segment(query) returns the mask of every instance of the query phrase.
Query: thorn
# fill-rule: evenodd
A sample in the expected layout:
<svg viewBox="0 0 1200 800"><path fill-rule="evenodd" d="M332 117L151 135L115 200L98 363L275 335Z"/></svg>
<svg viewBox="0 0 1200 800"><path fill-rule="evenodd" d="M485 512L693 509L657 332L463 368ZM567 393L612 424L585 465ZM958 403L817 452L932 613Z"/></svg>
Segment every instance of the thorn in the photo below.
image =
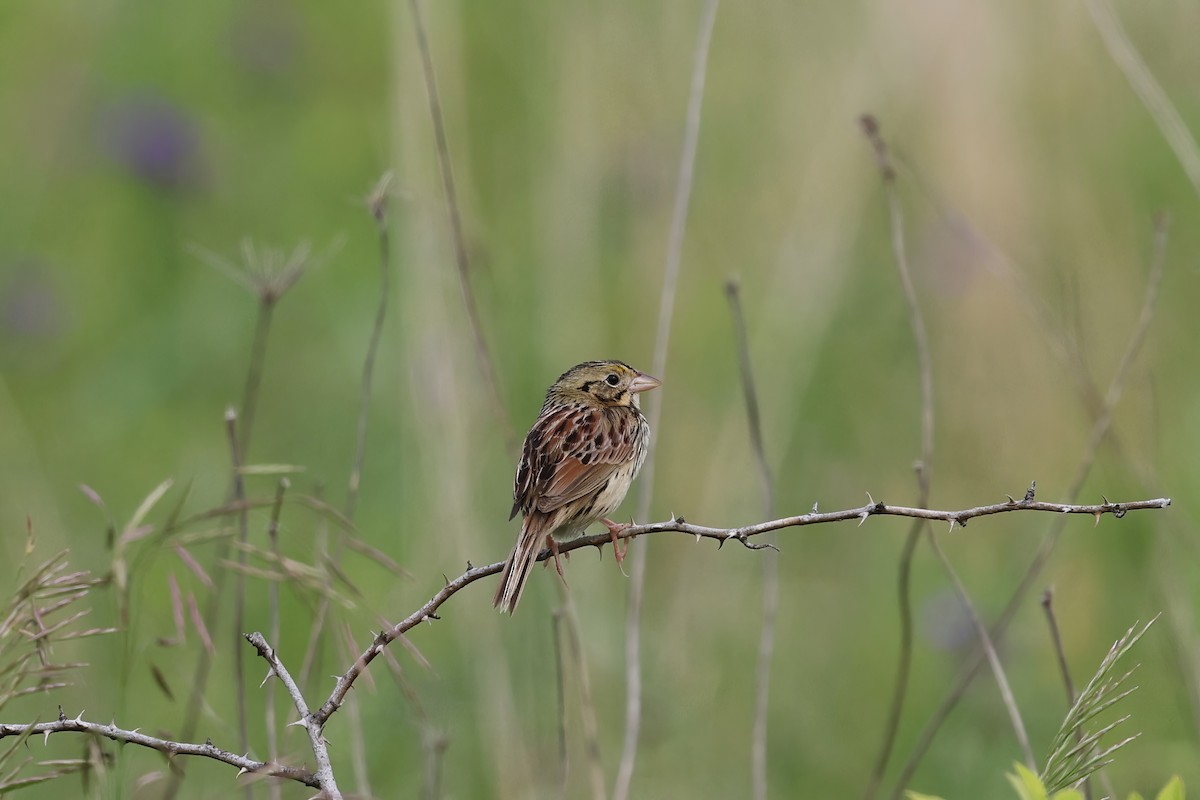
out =
<svg viewBox="0 0 1200 800"><path fill-rule="evenodd" d="M1025 494L1024 498L1024 502L1031 502L1035 499L1036 491L1036 480L1032 480L1030 485Z"/></svg>
<svg viewBox="0 0 1200 800"><path fill-rule="evenodd" d="M860 521L857 527L861 527L861 525L865 522L869 515L869 511L864 511L859 515Z"/></svg>
<svg viewBox="0 0 1200 800"><path fill-rule="evenodd" d="M259 686L260 689L263 688L272 676L274 674L272 669L268 669L267 673L262 681Z"/></svg>
<svg viewBox="0 0 1200 800"><path fill-rule="evenodd" d="M235 782L244 774L248 773L248 769L245 767L241 767L235 776Z"/></svg>
<svg viewBox="0 0 1200 800"><path fill-rule="evenodd" d="M954 529L956 521L954 517L951 517L949 521L949 529L948 533L952 533Z"/></svg>
<svg viewBox="0 0 1200 800"><path fill-rule="evenodd" d="M869 505L873 506L877 505L873 498L870 492L868 490L866 493L869 503Z"/></svg>
<svg viewBox="0 0 1200 800"><path fill-rule="evenodd" d="M306 720L302 719L299 719L288 724L284 727L292 727L296 726L305 727L307 726ZM207 744L211 745L211 739L207 740Z"/></svg>
<svg viewBox="0 0 1200 800"><path fill-rule="evenodd" d="M1097 527L1101 519L1103 513L1102 511L1098 511L1094 513L1094 527Z"/></svg>
<svg viewBox="0 0 1200 800"><path fill-rule="evenodd" d="M1006 496L1010 505L1016 504L1017 501L1010 495L1006 494Z"/></svg>
<svg viewBox="0 0 1200 800"><path fill-rule="evenodd" d="M444 581L447 586L451 583L447 576L443 572L443 577Z"/></svg>
<svg viewBox="0 0 1200 800"><path fill-rule="evenodd" d="M48 746L48 742L51 731L49 728L44 731L44 746Z"/></svg>
<svg viewBox="0 0 1200 800"><path fill-rule="evenodd" d="M83 717L84 712L82 709L78 716L72 721L78 724L83 724L82 715Z"/></svg>
<svg viewBox="0 0 1200 800"><path fill-rule="evenodd" d="M1103 493L1101 496L1103 501L1103 505L1106 506L1110 506L1111 504L1108 499Z"/></svg>
<svg viewBox="0 0 1200 800"><path fill-rule="evenodd" d="M811 513L815 514L819 513L818 508L818 502L814 502L812 506L812 509Z"/></svg>

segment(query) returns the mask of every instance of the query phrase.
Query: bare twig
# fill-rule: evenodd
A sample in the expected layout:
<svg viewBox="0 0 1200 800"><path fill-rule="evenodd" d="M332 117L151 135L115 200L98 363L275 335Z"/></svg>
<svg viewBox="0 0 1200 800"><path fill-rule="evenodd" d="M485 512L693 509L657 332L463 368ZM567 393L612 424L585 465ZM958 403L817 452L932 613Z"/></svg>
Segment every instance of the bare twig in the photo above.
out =
<svg viewBox="0 0 1200 800"><path fill-rule="evenodd" d="M129 730L118 728L115 724L103 725L84 721L81 715L73 719L67 718L60 708L59 720L32 724L0 724L0 738L38 735L46 737L54 733L75 732L104 737L114 741L133 744L159 751L170 757L182 755L209 758L238 768L239 772L276 777L295 781L313 788L320 788L316 775L309 771L277 763L259 761L219 748L209 740L202 744L168 740L144 734L137 729Z"/></svg>
<svg viewBox="0 0 1200 800"><path fill-rule="evenodd" d="M694 52L683 144L669 236L651 372L661 380L665 379L671 325L676 294L697 149L709 49L719 0L706 0ZM642 682L640 651L640 629L647 557L642 547L633 552L625 639L626 681L626 701L623 749L613 792L613 800L628 800L637 752L641 718ZM636 515L643 519L649 517L653 491L656 447L653 438L642 471ZM650 428L658 436L663 397L661 388L655 397L649 398L648 417Z"/></svg>
<svg viewBox="0 0 1200 800"><path fill-rule="evenodd" d="M1052 587L1046 589L1042 595L1041 602L1047 621L1052 643L1066 692L1069 710L1073 706L1076 700L1076 693L1070 673L1056 617L1053 608L1053 601L1054 591ZM1085 800L1091 800L1091 792L1090 779L1085 779L1082 786ZM1081 742L1083 737L1083 731L1081 727L1076 729L1075 736L1077 742Z"/></svg>
<svg viewBox="0 0 1200 800"><path fill-rule="evenodd" d="M1119 364L1104 396L1104 403L1095 421L1073 479L1067 492L1068 502L1076 498L1093 464L1100 445L1109 433L1113 415L1133 364L1143 344L1153 318L1164 270L1167 239L1167 219L1161 216L1156 223L1154 256L1140 314ZM928 750L938 730L962 697L985 659L981 651L964 666L958 681L927 723L903 768L890 796L894 800L900 798L922 758ZM990 628L994 640L1002 635L1047 562L1065 525L1065 520L1060 518L1053 522L1005 608Z"/></svg>
<svg viewBox="0 0 1200 800"><path fill-rule="evenodd" d="M273 762L278 760L278 734L274 692L267 692L264 699L268 759ZM268 536L272 555L279 558L278 533L279 521L285 493L290 485L286 477L280 479L268 524ZM269 581L268 586L268 604L269 626L271 641L280 641L279 581ZM276 781L268 785L268 796L274 800L280 800L282 795L280 786Z"/></svg>
<svg viewBox="0 0 1200 800"><path fill-rule="evenodd" d="M303 726L308 733L317 768L314 774L318 786L330 800L343 800L334 777L328 751L327 742L323 735L323 721L318 722L310 712L301 691L270 645L266 641L260 632L242 635L269 665L272 673L281 681L292 700L299 715L299 724Z"/></svg>
<svg viewBox="0 0 1200 800"><path fill-rule="evenodd" d="M781 529L845 521L858 520L860 525L870 516L900 516L942 521L961 528L969 520L977 517L1019 511L1036 511L1062 514L1083 514L1097 518L1108 513L1119 519L1130 511L1167 508L1171 503L1170 498L1086 505L1071 505L1036 501L1030 490L1024 499L954 511L911 508L875 502L857 508L825 513L816 512L732 528L718 528L695 525L680 517L667 521L626 527L616 535L628 539L659 533L676 532L717 541L719 547L730 541L737 541L748 549L759 550L774 546L751 542L752 537ZM469 568L458 577L449 581L419 608L400 621L376 634L371 644L338 679L330 696L310 717L322 726L344 701L354 683L370 663L393 641L422 622L440 619L437 612L448 599L470 584L501 571L504 562L497 562L489 565ZM611 534L606 533L583 536L558 545L559 553L566 553L584 547L601 547L611 542ZM538 555L538 562L553 556L547 548Z"/></svg>
<svg viewBox="0 0 1200 800"><path fill-rule="evenodd" d="M434 132L443 187L445 194L461 292L471 330L477 362L490 396L492 406L500 421L508 450L515 453L518 440L511 419L506 413L493 362L484 334L471 281L471 270L455 185L448 141L441 105L434 65L419 0L409 0L422 66Z"/></svg>
<svg viewBox="0 0 1200 800"><path fill-rule="evenodd" d="M779 597L777 553L769 551L764 554L762 565L763 576L762 617L756 675L756 697L751 749L752 790L755 800L766 800L768 793L767 754L770 677ZM775 509L773 480L763 441L759 408L750 357L748 338L737 282L730 278L725 287L733 321L748 422L751 445L759 471L763 494L763 506L765 517L775 517Z"/></svg>
<svg viewBox="0 0 1200 800"><path fill-rule="evenodd" d="M1109 54L1120 68L1167 141L1195 190L1200 194L1200 148L1178 111L1129 39L1115 11L1107 0L1085 0L1085 4Z"/></svg>

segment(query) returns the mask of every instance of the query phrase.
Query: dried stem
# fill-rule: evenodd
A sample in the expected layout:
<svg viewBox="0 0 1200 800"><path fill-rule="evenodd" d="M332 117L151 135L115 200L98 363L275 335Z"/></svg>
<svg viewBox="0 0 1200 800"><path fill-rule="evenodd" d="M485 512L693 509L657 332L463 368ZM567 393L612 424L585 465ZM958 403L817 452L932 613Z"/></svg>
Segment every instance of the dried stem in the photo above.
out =
<svg viewBox="0 0 1200 800"><path fill-rule="evenodd" d="M1156 223L1154 256L1140 314L1119 364L1104 396L1104 403L1094 423L1076 472L1067 493L1068 502L1078 496L1094 462L1100 445L1106 439L1112 424L1112 418L1133 364L1141 349L1153 318L1165 265L1167 238L1167 219L1161 216ZM927 723L903 768L890 796L894 800L899 800L912 776L941 726L962 697L982 665L984 657L980 651L964 667L958 681ZM1053 522L1005 608L990 629L993 639L1000 638L1043 569L1065 525L1065 519L1060 518Z"/></svg>
<svg viewBox="0 0 1200 800"><path fill-rule="evenodd" d="M605 800L606 796L604 775L599 746L598 723L595 705L591 691L590 674L583 654L579 633L580 626L574 598L563 584L559 582L563 604L563 618L568 648L578 683L580 706L580 714L583 726L585 750L588 758L589 780L593 800Z"/></svg>
<svg viewBox="0 0 1200 800"><path fill-rule="evenodd" d="M762 564L763 604L756 676L756 697L751 749L752 792L755 800L766 800L768 793L767 755L768 751L768 720L771 662L774 648L776 620L779 601L778 570L777 554L773 551L765 552ZM730 278L725 288L733 322L748 423L751 445L759 471L763 494L764 516L775 517L773 478L765 452L761 427L760 413L750 357L748 338L737 282Z"/></svg>
<svg viewBox="0 0 1200 800"><path fill-rule="evenodd" d="M238 516L238 539L240 546L237 555L238 570L235 578L234 623L235 636L241 636L235 632L242 630L245 607L245 583L246 547L248 543L248 512L245 506L245 483L242 469L243 462L237 432L237 411L231 407L226 410L225 419L230 454L233 479L233 500L242 506ZM249 752L249 739L242 649L235 640L234 674L238 717L239 747L244 752ZM243 787L247 800L253 796L253 787L249 785Z"/></svg>
<svg viewBox="0 0 1200 800"><path fill-rule="evenodd" d="M694 53L683 143L669 235L651 373L664 381L674 304L676 295L697 149L708 57L719 0L706 0ZM637 752L641 718L642 682L640 651L640 630L647 558L643 548L636 548L633 554L625 639L626 673L626 701L623 749L613 792L613 800L628 800ZM649 517L653 491L656 447L653 439L641 475L637 514L642 519ZM649 398L648 419L651 431L659 431L663 396L661 388L655 397Z"/></svg>
<svg viewBox="0 0 1200 800"><path fill-rule="evenodd" d="M347 519L353 520L360 488L362 467L364 459L369 408L374 372L374 368L386 318L390 291L390 235L386 214L388 190L393 175L389 172L383 175L368 198L368 207L377 226L379 245L379 295L376 313L363 365L354 457L349 481L346 504L344 512Z"/></svg>
<svg viewBox="0 0 1200 800"><path fill-rule="evenodd" d="M934 412L931 352L927 332L908 264L904 235L903 210L896 192L896 171L877 122L872 115L863 115L860 124L872 147L883 181L889 212L892 252L906 302L917 357L921 388L921 454L916 466L919 493L918 507L928 506L931 483L934 440ZM912 638L911 569L917 541L926 524L917 520L913 525L902 549L898 566L898 590L901 633L895 682L883 739L865 794L868 800L876 794L892 752L907 692L912 656Z"/></svg>
<svg viewBox="0 0 1200 800"><path fill-rule="evenodd" d="M265 294L260 297L255 324L255 330L250 353L250 361L247 370L240 413L241 421L238 444L239 449L244 453L248 450L263 376L267 347L277 297Z"/></svg>
<svg viewBox="0 0 1200 800"><path fill-rule="evenodd" d="M343 800L334 777L328 751L327 742L323 735L323 721L318 722L310 712L301 691L270 645L266 641L260 632L242 635L269 665L272 673L279 678L291 698L299 716L299 724L304 727L309 737L317 767L315 774L316 783L326 796L327 800Z"/></svg>
<svg viewBox="0 0 1200 800"><path fill-rule="evenodd" d="M1195 190L1200 194L1200 148L1175 106L1150 71L1144 60L1130 41L1115 11L1107 0L1085 0L1085 4L1109 54L1120 68L1166 139Z"/></svg>
<svg viewBox="0 0 1200 800"><path fill-rule="evenodd" d="M564 683L566 670L564 649L561 640L561 622L563 614L562 610L556 610L551 617L553 643L555 655L556 699L558 710L558 735L559 797L566 798L568 781L567 720Z"/></svg>
<svg viewBox="0 0 1200 800"><path fill-rule="evenodd" d="M1037 767L1025 727L1010 686L994 645L965 588L933 532L931 530L928 537L931 547L951 579L960 601L966 609L976 631L981 646L996 678L1000 693L1025 760L1026 764L1032 771L1036 771Z"/></svg>
<svg viewBox="0 0 1200 800"><path fill-rule="evenodd" d="M922 532L927 523L921 520L915 520L910 528L900 555L897 587L900 622L900 637L896 675L882 743L872 770L871 777L864 795L865 800L872 800L877 792L893 750L906 697L912 662L913 625L911 589L911 571L913 557Z"/></svg>
<svg viewBox="0 0 1200 800"><path fill-rule="evenodd" d="M238 430L241 436L233 442L243 462L250 446L252 424L258 401L259 388L265 368L265 357L274 308L312 265L309 246L303 242L289 255L259 251L248 239L243 245L244 269L239 270L219 257L198 248L192 249L208 264L255 294L259 301L259 313L240 407L242 423ZM212 648L202 648L198 656L180 732L181 739L190 740L194 735L203 702L213 656ZM216 568L202 617L203 627L208 630L215 629L222 601L227 570L221 566L227 557L230 542L222 539L215 555ZM186 771L182 767L171 770L162 800L175 800ZM234 501L235 510L244 512L250 505L242 501ZM335 241L319 260L327 258L341 243ZM244 696L243 682L238 680L238 696ZM240 644L234 648L240 666ZM192 520L179 522L180 528ZM238 706L244 714L244 702Z"/></svg>
<svg viewBox="0 0 1200 800"><path fill-rule="evenodd" d="M916 463L921 507L927 505L930 491L934 435L934 409L931 352L926 328L908 263L904 237L903 212L895 187L896 172L876 118L865 114L860 121L864 132L872 146L883 178L889 209L893 253L904 294L918 358L922 401L921 424L921 459ZM1027 733L1001 663L986 628L981 621L965 587L938 542L934 533L927 530L930 544L955 588L971 619L994 674L1017 738L1029 767L1036 769ZM905 689L911 656L911 637L906 648L901 648L902 663L897 675L904 676L904 682L897 680L897 688ZM912 550L906 549L901 556L909 560L900 563L901 585L907 588L910 584ZM867 796L873 795L888 759L880 756L876 763L877 771L872 777ZM893 697L893 709L902 708L904 697ZM885 732L885 744L894 741L895 730ZM900 607L911 614L911 602L903 602ZM899 725L898 713L888 723ZM911 620L905 620L901 626L911 628Z"/></svg>
<svg viewBox="0 0 1200 800"><path fill-rule="evenodd" d="M434 132L453 243L461 292L471 331L477 362L490 396L492 406L500 421L508 450L515 453L518 440L510 418L506 413L493 362L484 334L471 281L471 270L468 252L463 231L448 142L433 61L419 0L409 0L422 66Z"/></svg>
<svg viewBox="0 0 1200 800"><path fill-rule="evenodd" d="M1067 695L1068 709L1074 706L1077 696L1070 673L1056 617L1053 608L1054 588L1047 588L1042 595L1041 604L1045 614L1054 650ZM1082 786L1085 800L1091 800L1091 792L1090 779L1085 779ZM1081 727L1076 729L1075 736L1077 742L1081 742L1083 738L1083 731Z"/></svg>
<svg viewBox="0 0 1200 800"><path fill-rule="evenodd" d="M279 760L277 723L274 693L267 691L264 701L268 758L272 763ZM275 500L268 522L268 536L272 555L278 561L279 557L278 528L284 496L290 485L287 478L281 478L278 485ZM269 626L271 641L280 641L279 585L277 581L268 581L268 604ZM268 784L268 795L273 800L278 800L282 797L281 786L276 781Z"/></svg>
<svg viewBox="0 0 1200 800"><path fill-rule="evenodd" d="M355 447L343 515L348 522L352 522L356 512L364 460L374 371L387 314L390 292L390 230L387 217L387 209L392 173L388 171L379 179L366 199L367 208L376 224L379 250L379 292L377 308L362 369ZM331 599L329 593L322 593L318 602L297 683L304 685L307 681L327 624ZM346 542L346 532L342 530L329 557L334 570L339 569ZM351 724L352 750L357 754L365 752L361 724ZM365 782L368 773L356 764L358 791L367 796L371 795L369 787ZM351 713L352 723L362 718L355 706Z"/></svg>
<svg viewBox="0 0 1200 800"><path fill-rule="evenodd" d="M408 703L420 728L424 757L425 755L421 797L425 800L438 800L441 795L441 771L443 756L449 744L447 736L433 727L416 691L407 679L399 662L390 650L384 650L384 656L395 682Z"/></svg>

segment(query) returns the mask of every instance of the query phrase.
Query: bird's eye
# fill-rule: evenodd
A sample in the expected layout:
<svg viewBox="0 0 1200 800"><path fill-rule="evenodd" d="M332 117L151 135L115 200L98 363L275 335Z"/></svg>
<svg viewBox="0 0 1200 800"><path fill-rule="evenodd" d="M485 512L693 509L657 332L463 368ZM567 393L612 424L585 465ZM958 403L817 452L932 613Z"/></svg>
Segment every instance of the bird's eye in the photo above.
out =
<svg viewBox="0 0 1200 800"><path fill-rule="evenodd" d="M611 386L617 386L619 382L619 377L614 373L609 373L605 380Z"/></svg>

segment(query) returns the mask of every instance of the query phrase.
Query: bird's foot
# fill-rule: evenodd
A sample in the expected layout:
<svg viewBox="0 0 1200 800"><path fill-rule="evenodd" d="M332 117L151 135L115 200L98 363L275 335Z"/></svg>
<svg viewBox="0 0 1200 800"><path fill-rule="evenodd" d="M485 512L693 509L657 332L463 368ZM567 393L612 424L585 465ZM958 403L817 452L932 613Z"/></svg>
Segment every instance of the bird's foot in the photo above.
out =
<svg viewBox="0 0 1200 800"><path fill-rule="evenodd" d="M565 575L560 559L560 554L557 541L550 535L546 535L546 541L552 555L556 571L565 586L567 586ZM569 553L564 553L561 557L569 559Z"/></svg>
<svg viewBox="0 0 1200 800"><path fill-rule="evenodd" d="M623 563L628 547L628 542L623 549L619 542L620 535L626 528L631 527L627 524L617 523L603 517L600 521L608 529L612 543L615 557L618 566L625 577L629 577L623 567Z"/></svg>

